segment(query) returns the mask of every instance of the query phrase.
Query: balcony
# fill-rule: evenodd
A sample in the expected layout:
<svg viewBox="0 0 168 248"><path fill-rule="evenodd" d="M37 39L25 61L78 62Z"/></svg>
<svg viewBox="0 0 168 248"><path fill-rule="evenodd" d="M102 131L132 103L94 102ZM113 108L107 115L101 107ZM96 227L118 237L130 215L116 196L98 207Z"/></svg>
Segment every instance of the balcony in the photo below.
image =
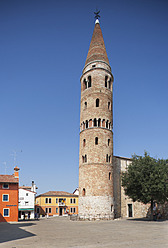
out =
<svg viewBox="0 0 168 248"><path fill-rule="evenodd" d="M65 202L60 202L59 201L58 206L65 206L66 205Z"/></svg>

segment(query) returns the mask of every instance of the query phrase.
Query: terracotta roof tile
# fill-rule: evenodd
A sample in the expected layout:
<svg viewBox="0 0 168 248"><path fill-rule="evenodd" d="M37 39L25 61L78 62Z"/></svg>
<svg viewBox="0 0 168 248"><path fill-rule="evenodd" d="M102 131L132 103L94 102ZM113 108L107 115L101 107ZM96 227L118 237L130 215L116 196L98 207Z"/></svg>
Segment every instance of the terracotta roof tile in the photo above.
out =
<svg viewBox="0 0 168 248"><path fill-rule="evenodd" d="M72 193L61 191L48 191L48 192L38 195L41 196L77 196Z"/></svg>
<svg viewBox="0 0 168 248"><path fill-rule="evenodd" d="M0 175L0 182L3 183L18 183L18 178L15 178L14 175Z"/></svg>

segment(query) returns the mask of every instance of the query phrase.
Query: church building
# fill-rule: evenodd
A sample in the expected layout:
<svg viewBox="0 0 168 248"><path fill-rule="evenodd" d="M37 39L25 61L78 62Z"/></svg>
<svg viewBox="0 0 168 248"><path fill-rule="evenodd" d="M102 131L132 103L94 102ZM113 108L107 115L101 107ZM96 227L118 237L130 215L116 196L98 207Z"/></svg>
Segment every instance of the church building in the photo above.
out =
<svg viewBox="0 0 168 248"><path fill-rule="evenodd" d="M79 206L78 211L79 215L79 219L110 219L122 217L146 217L147 213L149 209L149 205L145 205L138 202L134 202L126 196L120 182L120 175L131 162L131 159L113 155L113 83L114 79L107 55L103 37L98 18L97 18L95 22L94 30L82 75L80 80L81 82L81 94L80 117L80 138L79 161Z"/></svg>

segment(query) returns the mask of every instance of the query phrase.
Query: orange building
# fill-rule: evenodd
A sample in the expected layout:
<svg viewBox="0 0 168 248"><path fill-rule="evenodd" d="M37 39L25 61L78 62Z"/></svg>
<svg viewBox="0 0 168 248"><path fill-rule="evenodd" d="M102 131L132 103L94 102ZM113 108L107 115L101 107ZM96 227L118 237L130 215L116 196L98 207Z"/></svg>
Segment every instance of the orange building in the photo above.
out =
<svg viewBox="0 0 168 248"><path fill-rule="evenodd" d="M12 175L0 175L0 222L7 222L18 221L18 201L19 183L19 168L16 166L14 169L14 174Z"/></svg>
<svg viewBox="0 0 168 248"><path fill-rule="evenodd" d="M64 216L69 215L78 214L78 195L71 193L60 191L50 191L36 197L36 213L43 216L47 215L50 216Z"/></svg>

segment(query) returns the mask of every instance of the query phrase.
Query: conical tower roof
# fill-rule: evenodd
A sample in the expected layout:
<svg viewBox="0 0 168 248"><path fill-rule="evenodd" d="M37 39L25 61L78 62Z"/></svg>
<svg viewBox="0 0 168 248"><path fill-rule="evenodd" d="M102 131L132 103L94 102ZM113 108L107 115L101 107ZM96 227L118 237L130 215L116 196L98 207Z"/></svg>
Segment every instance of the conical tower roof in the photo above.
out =
<svg viewBox="0 0 168 248"><path fill-rule="evenodd" d="M94 29L90 45L86 60L85 65L85 66L89 63L97 60L102 61L103 61L109 64L109 61L107 55L106 50L102 33L99 22L100 21L96 20Z"/></svg>

